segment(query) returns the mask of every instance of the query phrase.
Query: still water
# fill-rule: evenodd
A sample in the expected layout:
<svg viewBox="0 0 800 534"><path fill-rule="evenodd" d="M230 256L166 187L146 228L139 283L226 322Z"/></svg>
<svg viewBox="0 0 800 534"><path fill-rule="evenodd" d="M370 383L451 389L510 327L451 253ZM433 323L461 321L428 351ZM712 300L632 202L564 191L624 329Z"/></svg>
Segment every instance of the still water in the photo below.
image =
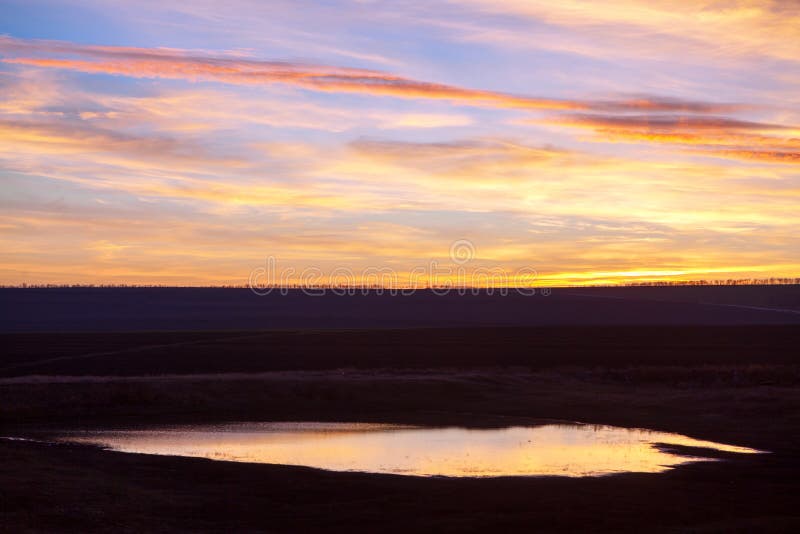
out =
<svg viewBox="0 0 800 534"><path fill-rule="evenodd" d="M62 434L58 440L93 444L117 451L152 454L197 457L228 461L306 466L336 471L353 471L422 476L472 477L554 475L575 477L603 475L624 472L661 472L681 464L712 459L671 453L659 444L691 446L740 453L758 453L758 450L693 439L679 434L606 426L575 424L554 424L486 429L471 429L456 427L425 427L354 423L245 423L222 425L182 426L145 430L97 431Z"/></svg>

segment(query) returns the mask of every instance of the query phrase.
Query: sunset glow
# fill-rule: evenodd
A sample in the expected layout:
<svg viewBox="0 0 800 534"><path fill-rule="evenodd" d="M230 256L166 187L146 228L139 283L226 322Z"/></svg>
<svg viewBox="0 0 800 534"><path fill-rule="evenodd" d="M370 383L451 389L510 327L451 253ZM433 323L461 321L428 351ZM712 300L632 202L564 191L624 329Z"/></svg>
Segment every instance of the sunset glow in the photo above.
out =
<svg viewBox="0 0 800 534"><path fill-rule="evenodd" d="M292 270L392 269L401 284L430 263L452 264L451 244L461 239L475 245L465 269L498 269L509 274L512 285L620 284L640 281L796 277L800 264L800 3L759 0L730 2L473 0L391 2L351 1L326 2L233 0L226 2L11 0L0 5L0 284L44 283L209 285L240 284L269 257ZM536 270L536 279L512 277L522 269Z"/></svg>

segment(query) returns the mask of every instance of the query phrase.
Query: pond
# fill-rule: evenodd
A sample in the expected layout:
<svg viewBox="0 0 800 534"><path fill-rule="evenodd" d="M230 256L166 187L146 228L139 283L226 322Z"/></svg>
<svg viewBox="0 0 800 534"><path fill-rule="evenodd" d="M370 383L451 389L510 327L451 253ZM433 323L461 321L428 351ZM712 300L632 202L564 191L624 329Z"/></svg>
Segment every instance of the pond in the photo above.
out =
<svg viewBox="0 0 800 534"><path fill-rule="evenodd" d="M475 477L517 476L595 476L627 472L658 473L686 463L715 460L694 448L691 455L680 454L669 445L701 448L732 453L759 453L753 449L694 439L678 434L618 427L581 424L551 424L482 429L455 427L426 427L383 424L302 422L298 423L274 422L162 427L150 429L85 431L62 433L56 440L97 445L111 450L135 453L196 457L227 461L305 466L336 471L351 471L422 476Z"/></svg>

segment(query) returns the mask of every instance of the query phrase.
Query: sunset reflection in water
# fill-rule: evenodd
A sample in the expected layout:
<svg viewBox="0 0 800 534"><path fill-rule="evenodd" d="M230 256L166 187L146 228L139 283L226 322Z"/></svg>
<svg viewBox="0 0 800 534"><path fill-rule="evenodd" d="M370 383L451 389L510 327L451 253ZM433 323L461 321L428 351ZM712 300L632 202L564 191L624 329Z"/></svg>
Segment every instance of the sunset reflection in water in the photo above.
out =
<svg viewBox="0 0 800 534"><path fill-rule="evenodd" d="M242 423L238 424L166 427L150 430L95 431L64 434L58 440L92 444L123 452L196 457L227 461L305 466L337 471L353 471L423 476L479 477L498 476L594 476L625 472L657 473L685 463L712 460L708 457L680 455L669 451L658 444L706 448L724 452L757 454L758 450L693 439L679 434L606 426L575 424L553 424L485 429L471 429L456 427L427 427L354 423L307 423Z"/></svg>

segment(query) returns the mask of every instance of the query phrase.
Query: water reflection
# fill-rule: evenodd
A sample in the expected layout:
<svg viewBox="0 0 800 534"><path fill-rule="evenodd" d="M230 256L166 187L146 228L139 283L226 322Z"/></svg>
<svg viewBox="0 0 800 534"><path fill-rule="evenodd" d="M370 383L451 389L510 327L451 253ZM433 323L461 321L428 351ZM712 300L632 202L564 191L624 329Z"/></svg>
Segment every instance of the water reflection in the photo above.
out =
<svg viewBox="0 0 800 534"><path fill-rule="evenodd" d="M243 423L227 425L182 426L148 430L102 431L65 434L59 440L96 444L116 451L198 457L229 461L307 466L337 471L356 471L424 476L474 477L528 475L592 476L623 472L660 472L684 463L711 459L678 455L658 447L660 443L713 449L726 452L749 453L760 452L752 449L699 440L676 434L606 426L571 424L553 424L531 427L519 426L495 429L444 428L352 423Z"/></svg>

